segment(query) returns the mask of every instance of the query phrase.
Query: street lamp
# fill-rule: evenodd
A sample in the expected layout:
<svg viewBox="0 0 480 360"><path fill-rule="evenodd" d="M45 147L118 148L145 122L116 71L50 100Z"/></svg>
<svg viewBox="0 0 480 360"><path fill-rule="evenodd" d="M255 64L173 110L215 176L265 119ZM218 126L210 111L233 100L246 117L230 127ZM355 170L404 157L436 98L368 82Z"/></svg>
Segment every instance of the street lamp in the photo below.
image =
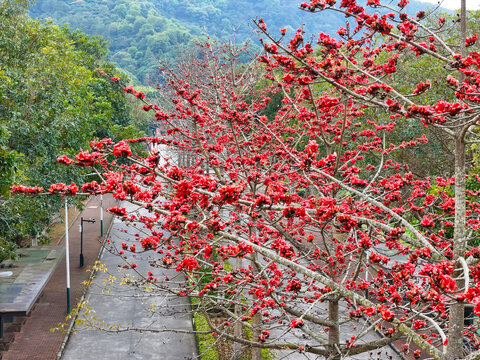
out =
<svg viewBox="0 0 480 360"><path fill-rule="evenodd" d="M65 196L65 241L66 245L65 249L66 255L66 273L67 295L67 314L70 314L71 310L70 284L70 277L69 244L69 229L68 212L68 208L67 199Z"/></svg>
<svg viewBox="0 0 480 360"><path fill-rule="evenodd" d="M103 241L103 196L101 193L100 198L100 235Z"/></svg>
<svg viewBox="0 0 480 360"><path fill-rule="evenodd" d="M83 267L84 265L83 245L83 222L95 223L95 219L84 219L82 216L81 219L81 223L79 227L80 235L81 235L80 252L80 267Z"/></svg>

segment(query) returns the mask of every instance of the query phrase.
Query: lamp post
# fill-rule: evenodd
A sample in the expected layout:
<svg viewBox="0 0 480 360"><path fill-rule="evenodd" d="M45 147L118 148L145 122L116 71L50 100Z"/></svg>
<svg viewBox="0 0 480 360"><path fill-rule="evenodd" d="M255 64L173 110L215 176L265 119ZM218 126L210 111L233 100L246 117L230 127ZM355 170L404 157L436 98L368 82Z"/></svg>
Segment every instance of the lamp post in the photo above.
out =
<svg viewBox="0 0 480 360"><path fill-rule="evenodd" d="M80 241L81 239L80 248L80 267L83 267L84 265L83 245L83 224L84 222L95 223L95 219L84 219L82 216L81 218L81 222L79 228L80 234L81 236Z"/></svg>
<svg viewBox="0 0 480 360"><path fill-rule="evenodd" d="M103 240L103 194L101 194L100 197L100 235Z"/></svg>
<svg viewBox="0 0 480 360"><path fill-rule="evenodd" d="M70 272L69 251L69 230L68 211L68 207L67 200L65 197L65 241L66 245L65 249L66 255L66 273L67 295L67 313L68 315L71 311L71 307L70 288Z"/></svg>

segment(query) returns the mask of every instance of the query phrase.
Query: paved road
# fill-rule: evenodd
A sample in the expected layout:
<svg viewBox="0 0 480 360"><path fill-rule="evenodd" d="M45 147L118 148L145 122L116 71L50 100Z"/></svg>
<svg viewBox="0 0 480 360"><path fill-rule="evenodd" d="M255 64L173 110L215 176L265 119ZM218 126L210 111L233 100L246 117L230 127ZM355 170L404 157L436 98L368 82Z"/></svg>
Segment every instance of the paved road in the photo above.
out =
<svg viewBox="0 0 480 360"><path fill-rule="evenodd" d="M167 329L178 329L186 331L192 331L192 323L188 299L174 295L168 296L164 294L146 293L131 286L118 284L125 271L119 272L118 266L125 263L117 256L105 251L102 257L102 262L108 268L107 272L98 272L87 294L88 307L94 311L90 315L110 325L115 325L162 330ZM81 325L76 325L73 333L67 343L62 359L67 360L112 359L140 359L144 360L151 359L174 360L191 359L196 357L196 347L195 338L192 334L165 332L156 333L132 331L117 333L109 333L97 330ZM134 243L133 234L142 230L134 227L127 228L128 233L122 231L125 227L123 223L116 219L109 235L110 239L120 248L121 242L126 241L129 245ZM168 276L172 279L179 274L174 270L167 270L149 267L146 254L138 254L134 260L130 254L128 258L138 264L138 269L142 271L152 271L157 278ZM128 209L132 209L132 204L122 203ZM116 280L112 284L110 275L115 276Z"/></svg>

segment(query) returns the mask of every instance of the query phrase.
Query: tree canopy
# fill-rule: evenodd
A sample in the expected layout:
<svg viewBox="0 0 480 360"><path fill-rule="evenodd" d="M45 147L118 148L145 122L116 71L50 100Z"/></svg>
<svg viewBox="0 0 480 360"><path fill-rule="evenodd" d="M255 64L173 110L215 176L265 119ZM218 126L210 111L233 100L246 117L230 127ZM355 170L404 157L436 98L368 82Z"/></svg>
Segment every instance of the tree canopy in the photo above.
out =
<svg viewBox="0 0 480 360"><path fill-rule="evenodd" d="M61 27L29 18L27 14L28 3L7 1L0 1L0 10L0 93L0 236L2 240L18 240L26 236L38 236L53 215L59 203L58 199L35 199L12 201L9 191L11 184L22 182L45 186L58 179L79 181L82 171L60 168L56 167L56 159L60 153L72 154L82 148L86 148L91 138L120 138L135 123L130 118L130 106L116 83L110 79L117 75L124 81L128 79L106 60L107 50L104 39L86 35L79 30L71 31L67 26Z"/></svg>

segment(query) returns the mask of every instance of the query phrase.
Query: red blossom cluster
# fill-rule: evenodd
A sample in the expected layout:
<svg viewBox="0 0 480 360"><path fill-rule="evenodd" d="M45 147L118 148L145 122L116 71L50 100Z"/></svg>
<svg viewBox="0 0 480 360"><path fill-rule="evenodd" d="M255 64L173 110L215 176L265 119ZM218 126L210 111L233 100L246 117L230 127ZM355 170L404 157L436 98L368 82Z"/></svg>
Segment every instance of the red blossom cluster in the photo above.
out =
<svg viewBox="0 0 480 360"><path fill-rule="evenodd" d="M466 47L468 47L472 46L477 42L478 38L477 34L474 34L473 36L466 38L465 43Z"/></svg>
<svg viewBox="0 0 480 360"><path fill-rule="evenodd" d="M93 182L83 184L82 187L82 192L93 194L96 194L100 192L100 188L99 184L95 181L91 181Z"/></svg>
<svg viewBox="0 0 480 360"><path fill-rule="evenodd" d="M33 186L33 187L21 185L15 185L11 187L11 192L15 194L25 194L36 195L40 194L43 190L43 187Z"/></svg>
<svg viewBox="0 0 480 360"><path fill-rule="evenodd" d="M135 90L132 84L131 86L125 87L124 90L127 94L128 93L135 95L138 99L143 100L145 97L145 93L140 91Z"/></svg>
<svg viewBox="0 0 480 360"><path fill-rule="evenodd" d="M120 141L120 142L114 145L113 148L113 153L115 156L126 157L133 155L129 145L126 141Z"/></svg>
<svg viewBox="0 0 480 360"><path fill-rule="evenodd" d="M290 322L290 327L293 328L299 328L303 327L304 323L305 322L301 319L292 319L291 324Z"/></svg>
<svg viewBox="0 0 480 360"><path fill-rule="evenodd" d="M94 152L90 153L89 151L85 151L78 153L75 157L75 165L80 166L84 166L86 167L91 166L98 162L102 155L100 152ZM66 164L68 164L64 161L61 161Z"/></svg>
<svg viewBox="0 0 480 360"><path fill-rule="evenodd" d="M430 81L425 81L427 82L422 82L418 83L414 91L413 92L414 95L417 95L423 93L429 89L431 85Z"/></svg>
<svg viewBox="0 0 480 360"><path fill-rule="evenodd" d="M60 163L62 163L66 165L71 165L69 164L73 163L73 160L69 158L65 155L63 155L59 157L58 156L57 161Z"/></svg>
<svg viewBox="0 0 480 360"><path fill-rule="evenodd" d="M119 216L124 217L128 214L127 213L125 208L114 207L112 207L108 209L109 212L113 214Z"/></svg>
<svg viewBox="0 0 480 360"><path fill-rule="evenodd" d="M71 185L66 185L62 183L58 183L56 184L52 184L49 189L48 192L51 194L61 194L62 196L69 195L76 195L79 189L77 185L73 183L69 184Z"/></svg>

